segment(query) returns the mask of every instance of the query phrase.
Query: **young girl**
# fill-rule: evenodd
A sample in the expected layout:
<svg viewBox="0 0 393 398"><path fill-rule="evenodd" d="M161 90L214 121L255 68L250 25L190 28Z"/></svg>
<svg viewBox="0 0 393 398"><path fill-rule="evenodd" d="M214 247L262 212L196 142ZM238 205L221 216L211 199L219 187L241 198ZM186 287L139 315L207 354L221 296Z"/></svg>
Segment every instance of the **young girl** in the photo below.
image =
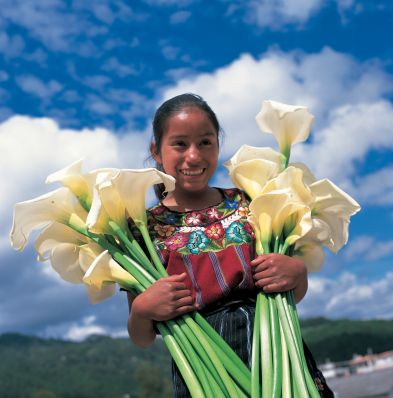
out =
<svg viewBox="0 0 393 398"><path fill-rule="evenodd" d="M279 292L294 289L297 303L303 298L307 289L307 273L304 263L299 259L277 254L262 255L255 258L254 235L247 218L249 200L243 192L237 189L223 189L209 186L209 181L216 169L218 161L220 127L215 114L202 98L193 94L182 94L163 103L156 112L153 122L154 139L149 149L159 169L176 178L175 190L165 195L159 185L156 191L161 202L148 210L149 230L158 252L170 276L159 280L135 298L129 294L130 313L128 323L129 336L137 346L146 347L152 344L156 336L154 322L167 320L197 309L231 346L250 368L253 323L256 295L259 288L268 293ZM180 374L174 364L173 371L174 397L190 397ZM323 396L333 396L325 383L310 355L309 367Z"/></svg>

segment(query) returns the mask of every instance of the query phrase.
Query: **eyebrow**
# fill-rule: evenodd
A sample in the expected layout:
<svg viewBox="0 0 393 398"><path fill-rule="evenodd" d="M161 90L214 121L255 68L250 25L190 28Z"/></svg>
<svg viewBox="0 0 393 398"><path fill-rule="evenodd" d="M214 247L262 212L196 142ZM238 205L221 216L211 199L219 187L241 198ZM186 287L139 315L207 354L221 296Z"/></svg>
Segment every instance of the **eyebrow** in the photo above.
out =
<svg viewBox="0 0 393 398"><path fill-rule="evenodd" d="M188 138L189 136L190 135L179 133L181 134L177 134L171 137L171 139ZM201 135L202 137L211 136L216 136L216 133L212 132L206 132Z"/></svg>

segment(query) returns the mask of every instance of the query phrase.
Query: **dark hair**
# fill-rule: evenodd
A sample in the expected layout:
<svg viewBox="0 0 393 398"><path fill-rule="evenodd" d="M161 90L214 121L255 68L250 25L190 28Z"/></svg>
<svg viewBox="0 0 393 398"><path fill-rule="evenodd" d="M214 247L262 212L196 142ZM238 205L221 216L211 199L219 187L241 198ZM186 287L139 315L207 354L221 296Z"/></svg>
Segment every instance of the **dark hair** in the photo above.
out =
<svg viewBox="0 0 393 398"><path fill-rule="evenodd" d="M162 138L163 137L168 119L179 112L188 107L196 107L205 113L211 122L215 129L217 134L217 138L219 141L221 130L221 128L215 113L201 96L191 93L187 93L178 95L166 101L157 109L152 123L153 131L153 139L155 147L155 151L159 154ZM162 184L158 184L154 186L155 194L160 201L163 197L163 194L165 190L165 186ZM161 164L156 163L156 168L161 171L164 171Z"/></svg>

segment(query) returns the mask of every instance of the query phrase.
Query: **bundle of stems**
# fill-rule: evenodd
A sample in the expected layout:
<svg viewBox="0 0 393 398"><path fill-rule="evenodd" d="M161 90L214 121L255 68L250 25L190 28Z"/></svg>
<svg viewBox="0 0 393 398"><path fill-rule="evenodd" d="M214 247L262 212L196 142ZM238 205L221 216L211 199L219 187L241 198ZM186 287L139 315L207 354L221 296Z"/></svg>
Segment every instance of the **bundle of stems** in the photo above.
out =
<svg viewBox="0 0 393 398"><path fill-rule="evenodd" d="M257 298L254 326L253 339L252 368L252 397L293 398L291 397L319 398L320 395L308 368L303 347L303 343L293 290L281 293L267 294L262 291L258 293ZM285 239L272 238L270 244L263 242L257 246L257 254L268 253L277 253L291 255L294 247L285 244Z"/></svg>
<svg viewBox="0 0 393 398"><path fill-rule="evenodd" d="M192 397L229 397L237 398L250 397L251 391L251 374L249 369L226 342L198 312L194 311L171 320L156 322L157 327L171 355L183 377ZM97 243L111 255L114 260L134 278L133 282L118 282L123 288L136 295L141 293L157 280L168 275L157 254L146 227L143 225L138 227L145 242L150 258L145 253L133 236L130 230L124 231L114 221L108 221L113 234L109 235L95 234L83 227L81 222L77 222L71 225L75 230Z"/></svg>

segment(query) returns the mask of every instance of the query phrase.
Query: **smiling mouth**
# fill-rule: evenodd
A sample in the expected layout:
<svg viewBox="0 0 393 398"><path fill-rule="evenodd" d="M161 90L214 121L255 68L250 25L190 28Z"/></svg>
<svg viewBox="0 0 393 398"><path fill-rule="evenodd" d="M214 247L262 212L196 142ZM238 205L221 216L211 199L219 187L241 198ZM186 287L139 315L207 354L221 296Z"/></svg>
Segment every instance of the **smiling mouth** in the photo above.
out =
<svg viewBox="0 0 393 398"><path fill-rule="evenodd" d="M203 172L207 169L203 168L201 169L189 170L183 169L179 170L181 174L185 175L186 176L199 176L203 174Z"/></svg>

